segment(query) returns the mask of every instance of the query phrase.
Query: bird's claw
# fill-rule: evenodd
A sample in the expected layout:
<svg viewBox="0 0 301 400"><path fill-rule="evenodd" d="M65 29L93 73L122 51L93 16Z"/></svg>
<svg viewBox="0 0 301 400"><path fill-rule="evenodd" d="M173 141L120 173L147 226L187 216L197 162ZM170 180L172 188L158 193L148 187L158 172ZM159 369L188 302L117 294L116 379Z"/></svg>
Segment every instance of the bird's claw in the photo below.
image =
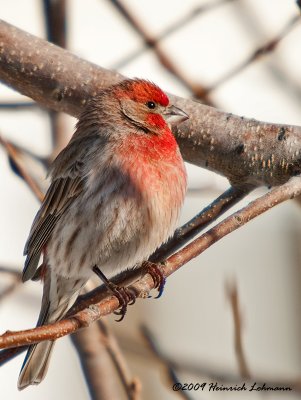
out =
<svg viewBox="0 0 301 400"><path fill-rule="evenodd" d="M126 287L118 286L113 284L109 287L112 292L117 298L119 302L120 308L116 311L113 314L118 315L121 317L115 321L119 322L122 321L124 318L127 311L127 307L128 305L132 305L136 302L136 297L133 291L130 289Z"/></svg>
<svg viewBox="0 0 301 400"><path fill-rule="evenodd" d="M108 279L99 268L96 264L93 268L93 270L96 274L103 282L108 289L116 296L119 302L119 306L120 306L119 310L115 311L113 314L120 315L120 319L116 320L118 322L122 321L126 313L127 309L127 305L131 305L135 303L136 299L136 295L134 291L129 288L117 285Z"/></svg>
<svg viewBox="0 0 301 400"><path fill-rule="evenodd" d="M160 267L162 265L164 265L164 261L159 264L153 263L149 261L147 261L144 265L147 271L151 276L154 282L154 286L158 291L158 295L154 297L156 298L156 299L160 297L163 293L166 281L166 278Z"/></svg>

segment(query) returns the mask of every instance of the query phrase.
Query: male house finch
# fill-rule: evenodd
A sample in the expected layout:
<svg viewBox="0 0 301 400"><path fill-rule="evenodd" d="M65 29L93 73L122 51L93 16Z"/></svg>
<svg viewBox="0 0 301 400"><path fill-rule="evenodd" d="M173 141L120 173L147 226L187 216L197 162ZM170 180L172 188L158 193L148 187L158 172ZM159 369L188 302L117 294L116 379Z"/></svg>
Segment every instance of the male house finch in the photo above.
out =
<svg viewBox="0 0 301 400"><path fill-rule="evenodd" d="M80 117L74 134L68 145L56 158L50 170L52 181L33 223L24 251L27 256L23 273L24 282L35 277L40 255L43 254L42 277L44 284L43 296L38 325L52 323L62 318L74 303L81 289L97 268L104 274L111 275L143 262L174 232L186 190L186 172L180 151L168 124L183 122L188 117L183 111L169 104L169 98L158 87L147 81L135 79L123 81L104 90L90 101ZM23 364L18 381L18 389L42 382L46 374L49 358L54 342L46 341L30 346Z"/></svg>

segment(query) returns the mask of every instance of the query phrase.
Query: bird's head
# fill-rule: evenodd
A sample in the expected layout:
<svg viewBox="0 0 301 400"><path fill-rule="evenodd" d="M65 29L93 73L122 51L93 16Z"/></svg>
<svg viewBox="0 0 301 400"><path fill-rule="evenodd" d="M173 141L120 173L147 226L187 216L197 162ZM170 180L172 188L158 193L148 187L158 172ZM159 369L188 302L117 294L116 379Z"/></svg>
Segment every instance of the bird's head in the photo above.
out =
<svg viewBox="0 0 301 400"><path fill-rule="evenodd" d="M177 124L188 119L188 115L180 109L172 105L169 105L169 100L166 94L156 85L148 81L136 79L124 80L113 88L117 99L119 101L121 113L132 123L146 132L158 134L166 129L168 126Z"/></svg>

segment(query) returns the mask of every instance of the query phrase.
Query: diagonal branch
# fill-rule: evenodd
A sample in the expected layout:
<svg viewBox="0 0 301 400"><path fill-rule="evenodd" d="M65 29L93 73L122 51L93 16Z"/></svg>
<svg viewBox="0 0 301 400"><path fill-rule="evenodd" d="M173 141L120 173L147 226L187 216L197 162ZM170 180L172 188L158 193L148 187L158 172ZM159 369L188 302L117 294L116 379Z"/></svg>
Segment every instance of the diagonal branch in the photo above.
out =
<svg viewBox="0 0 301 400"><path fill-rule="evenodd" d="M280 33L263 45L259 47L251 54L240 64L235 67L230 71L220 78L213 84L207 88L206 94L216 89L230 79L237 75L254 62L257 61L264 56L274 51L280 43L300 22L300 15L295 15L290 19L282 29Z"/></svg>
<svg viewBox="0 0 301 400"><path fill-rule="evenodd" d="M23 178L34 194L39 201L43 201L44 195L40 188L36 182L27 171L22 164L19 158L19 153L17 149L15 148L13 144L7 141L2 137L0 135L0 144L3 146L7 153L9 157L13 162L14 166L17 170L19 175Z"/></svg>
<svg viewBox="0 0 301 400"><path fill-rule="evenodd" d="M180 30L181 28L201 15L213 10L217 8L237 0L218 0L213 2L210 0L206 4L198 5L192 9L186 14L179 18L180 19L173 23L163 30L159 35L155 37L150 40L144 40L144 46L134 51L120 60L114 64L113 69L119 69L123 67L130 62L134 61L137 57L141 55L144 51L148 49L152 49L161 41L169 36L176 31ZM113 5L115 0L112 0Z"/></svg>
<svg viewBox="0 0 301 400"><path fill-rule="evenodd" d="M9 276L11 281L9 285L4 288L0 293L0 302L13 292L21 283L22 282L21 277L21 273L17 270L6 267L4 267L0 266L0 274L3 275L7 275Z"/></svg>
<svg viewBox="0 0 301 400"><path fill-rule="evenodd" d="M254 188L246 186L248 187L231 187L195 216L181 227L177 229L171 239L160 247L150 258L151 261L156 262L161 260L167 257L182 247L186 243L198 234L246 196Z"/></svg>
<svg viewBox="0 0 301 400"><path fill-rule="evenodd" d="M259 215L278 204L284 201L295 197L301 194L301 177L295 177L282 186L275 188L258 199L255 200L245 207L231 215L196 239L181 250L168 258L162 267L162 271L165 276L169 276L186 263L199 255L213 244ZM56 323L22 331L12 332L9 331L0 336L0 349L22 346L31 344L46 340L54 340L74 332L79 329L88 326L101 317L109 314L116 310L119 306L118 299L114 296L106 294L105 298L99 301L98 293L94 292L92 298L93 302L91 302L91 292L86 296L82 296L79 302L78 306L86 307L69 318L56 322ZM148 294L150 290L154 288L154 282L149 274L145 273L140 279L130 286L131 290L136 294L136 297L145 298ZM99 294L103 298L103 291L100 287Z"/></svg>
<svg viewBox="0 0 301 400"><path fill-rule="evenodd" d="M163 366L165 370L165 374L168 381L167 384L169 389L182 380L178 376L174 363L169 360L165 357L160 349L158 344L155 339L154 336L150 330L146 325L141 325L141 333L148 346L152 353ZM181 390L176 393L180 396L179 397L185 400L193 400L185 390Z"/></svg>
<svg viewBox="0 0 301 400"><path fill-rule="evenodd" d="M154 52L162 66L190 91L194 94L195 97L203 100L207 104L213 106L213 104L210 99L207 95L206 90L202 85L191 80L189 76L183 73L180 67L178 62L172 60L172 59L163 49L160 43L156 41L152 34L147 31L144 24L139 19L135 18L134 14L129 6L118 0L110 0L110 1L124 18L130 25L140 36L143 40L146 46L152 45Z"/></svg>

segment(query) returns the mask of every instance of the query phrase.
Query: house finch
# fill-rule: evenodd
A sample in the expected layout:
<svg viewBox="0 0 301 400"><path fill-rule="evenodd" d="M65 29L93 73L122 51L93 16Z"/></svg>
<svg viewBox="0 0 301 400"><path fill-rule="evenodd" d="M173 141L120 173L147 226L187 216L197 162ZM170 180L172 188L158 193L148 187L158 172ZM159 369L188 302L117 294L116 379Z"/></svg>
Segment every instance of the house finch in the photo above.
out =
<svg viewBox="0 0 301 400"><path fill-rule="evenodd" d="M174 232L186 191L186 172L180 152L169 125L189 118L183 111L169 104L169 98L157 86L147 81L135 79L123 81L104 90L92 99L79 118L74 135L67 146L54 161L50 171L52 181L41 207L34 220L24 252L27 256L23 273L23 281L35 278L40 255L44 254L40 275L44 283L43 300L37 325L52 323L62 318L74 303L81 289L97 268L105 275L111 275L143 262ZM30 346L19 376L18 388L22 389L31 384L39 384L46 375L49 358L54 342L46 341Z"/></svg>

